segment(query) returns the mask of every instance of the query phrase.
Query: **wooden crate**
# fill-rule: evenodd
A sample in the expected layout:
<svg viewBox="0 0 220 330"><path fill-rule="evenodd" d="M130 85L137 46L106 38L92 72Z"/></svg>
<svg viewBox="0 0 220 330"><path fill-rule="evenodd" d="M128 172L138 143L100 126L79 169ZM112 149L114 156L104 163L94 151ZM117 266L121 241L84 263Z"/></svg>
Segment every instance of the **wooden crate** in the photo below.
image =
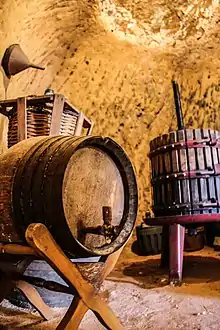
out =
<svg viewBox="0 0 220 330"><path fill-rule="evenodd" d="M31 137L43 135L68 135L72 136L89 135L91 134L93 126L93 122L86 117L83 113L78 110L61 94L50 94L52 95L34 96L28 96L15 99L0 101L0 113L8 117L9 121L8 128L8 147L12 146L20 141Z"/></svg>

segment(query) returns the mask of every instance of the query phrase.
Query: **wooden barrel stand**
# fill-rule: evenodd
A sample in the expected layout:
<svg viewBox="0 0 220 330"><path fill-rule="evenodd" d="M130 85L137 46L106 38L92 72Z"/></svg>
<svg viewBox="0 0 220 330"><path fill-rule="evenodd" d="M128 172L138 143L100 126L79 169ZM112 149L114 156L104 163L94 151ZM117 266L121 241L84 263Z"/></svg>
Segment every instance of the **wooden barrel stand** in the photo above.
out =
<svg viewBox="0 0 220 330"><path fill-rule="evenodd" d="M13 244L0 245L0 254L8 254L24 256L30 255L37 256L47 261L50 265L62 278L67 283L68 287L59 287L60 291L67 292L73 294L74 298L68 310L58 326L56 330L67 329L72 330L77 329L85 313L90 309L95 313L102 324L109 329L123 329L123 327L112 311L105 302L101 299L95 286L97 283L101 284L114 267L122 250L122 248L105 258L101 271L97 276L96 280L93 279L93 284L85 277L76 265L72 263L55 241L46 226L40 223L38 224L30 224L26 231L26 240L30 246L25 246ZM45 320L50 320L53 316L53 312L43 301L39 294L33 286L26 281L17 273L1 273L0 280L0 302L9 294L14 286L21 291L32 305L36 308Z"/></svg>

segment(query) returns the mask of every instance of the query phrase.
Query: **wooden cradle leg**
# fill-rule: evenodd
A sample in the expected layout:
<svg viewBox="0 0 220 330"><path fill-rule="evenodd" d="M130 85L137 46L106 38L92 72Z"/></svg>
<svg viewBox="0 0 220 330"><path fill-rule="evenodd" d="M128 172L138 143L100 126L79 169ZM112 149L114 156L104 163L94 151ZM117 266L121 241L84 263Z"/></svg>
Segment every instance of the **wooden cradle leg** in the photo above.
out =
<svg viewBox="0 0 220 330"><path fill-rule="evenodd" d="M106 257L105 256L104 264L104 268L101 274L101 278L103 282L106 278L111 272L114 268L117 262L124 247L124 246L118 250L110 255Z"/></svg>
<svg viewBox="0 0 220 330"><path fill-rule="evenodd" d="M98 315L105 325L106 324L111 330L119 330L123 328L120 322L108 305L103 301L95 291L94 287L87 281L83 277L80 272L75 265L71 263L71 262L56 243L47 228L42 224L30 224L26 232L26 238L29 244L41 255L45 258L48 262L59 274L69 285L76 289L80 297L83 301L83 303L97 315Z"/></svg>
<svg viewBox="0 0 220 330"><path fill-rule="evenodd" d="M64 330L62 329L69 330L77 330L84 316L89 309L85 304L82 299L78 296L79 297L74 297L72 302L64 317L63 318L56 329L57 330Z"/></svg>
<svg viewBox="0 0 220 330"><path fill-rule="evenodd" d="M74 297L74 298L66 314L59 325L58 324L57 330L63 330L61 329L71 330L78 329L79 326L84 316L89 309L85 304L82 299L78 296L79 297ZM114 253L106 257L104 263L104 267L100 275L102 283L105 279L113 269L123 249L122 247L121 249L120 249ZM105 326L107 325L103 323L101 319L100 322Z"/></svg>
<svg viewBox="0 0 220 330"><path fill-rule="evenodd" d="M36 309L45 320L49 320L53 318L53 312L49 307L43 300L37 290L30 284L24 281L20 280L15 282L14 282L16 287L26 298L33 307L36 308Z"/></svg>

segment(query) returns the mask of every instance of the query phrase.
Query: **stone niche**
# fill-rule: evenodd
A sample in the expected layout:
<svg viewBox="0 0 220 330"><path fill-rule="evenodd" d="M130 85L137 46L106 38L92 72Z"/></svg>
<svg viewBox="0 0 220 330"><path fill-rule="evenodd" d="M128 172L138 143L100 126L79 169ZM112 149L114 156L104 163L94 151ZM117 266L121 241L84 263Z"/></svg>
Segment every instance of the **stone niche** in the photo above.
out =
<svg viewBox="0 0 220 330"><path fill-rule="evenodd" d="M158 135L176 128L176 123L171 82L174 77L180 85L185 123L187 127L198 127L220 129L219 111L220 97L220 49L219 45L220 19L219 0L190 0L185 1L177 0L141 0L137 1L127 0L68 0L57 2L50 0L15 1L11 0L6 1L0 0L1 40L0 51L2 55L7 46L12 43L19 43L32 61L46 66L46 71L27 70L12 79L8 91L8 98L31 94L42 94L45 88L50 87L67 96L73 104L83 111L88 117L95 121L94 133L112 137L123 146L134 164L139 188L139 222L151 203L150 174L148 155L149 149L149 141ZM0 119L0 130L4 136L6 124ZM3 84L1 84L1 98L4 98ZM0 150L5 150L1 145Z"/></svg>

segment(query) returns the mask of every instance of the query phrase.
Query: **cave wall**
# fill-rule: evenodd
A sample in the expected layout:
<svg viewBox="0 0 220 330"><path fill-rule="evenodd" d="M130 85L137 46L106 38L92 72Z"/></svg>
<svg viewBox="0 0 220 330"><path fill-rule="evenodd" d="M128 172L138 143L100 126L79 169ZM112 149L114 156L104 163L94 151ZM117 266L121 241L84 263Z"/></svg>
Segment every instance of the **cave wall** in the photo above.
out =
<svg viewBox="0 0 220 330"><path fill-rule="evenodd" d="M1 34L0 55L10 43L19 43L32 61L46 66L46 71L28 70L13 78L8 88L8 98L31 94L42 94L46 88L51 87L57 92L65 94L71 102L95 122L94 134L107 135L113 138L123 146L133 163L137 176L139 191L139 221L150 205L151 201L149 180L150 176L148 154L150 140L160 134L176 128L171 82L173 77L179 81L185 122L188 127L208 127L220 130L219 110L220 106L220 70L219 27L220 23L219 0L184 1L176 0L170 1L94 0L90 1L78 0L67 0L56 2L49 0L0 0L0 14ZM6 122L0 118L0 131L5 137ZM0 98L4 98L3 84L0 84ZM1 144L0 151L4 151L4 144Z"/></svg>

